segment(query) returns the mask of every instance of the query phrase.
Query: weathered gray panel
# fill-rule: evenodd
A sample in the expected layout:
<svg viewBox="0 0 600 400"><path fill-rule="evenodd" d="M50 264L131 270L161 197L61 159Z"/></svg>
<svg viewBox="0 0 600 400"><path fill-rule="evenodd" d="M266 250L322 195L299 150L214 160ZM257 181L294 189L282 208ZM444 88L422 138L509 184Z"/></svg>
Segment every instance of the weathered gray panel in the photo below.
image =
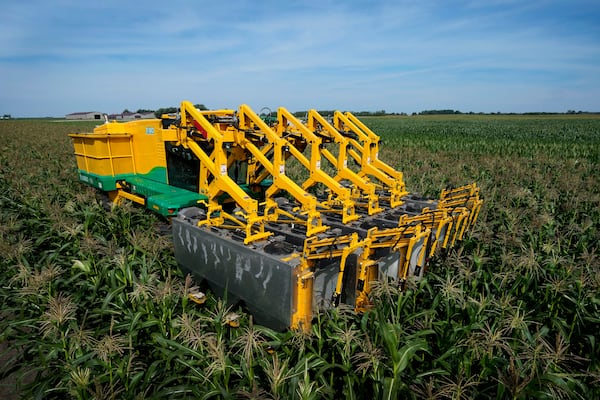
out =
<svg viewBox="0 0 600 400"><path fill-rule="evenodd" d="M330 308L332 296L335 290L337 279L339 272L339 263L334 263L327 266L319 268L315 271L313 285L313 308L314 310Z"/></svg>
<svg viewBox="0 0 600 400"><path fill-rule="evenodd" d="M377 260L380 275L384 275L394 279L398 279L400 267L402 260L399 252L390 252L385 256Z"/></svg>
<svg viewBox="0 0 600 400"><path fill-rule="evenodd" d="M336 259L327 265L316 268L314 273L313 290L313 310L324 309L332 307L332 297L336 287L339 273L340 265L339 259ZM357 268L358 252L355 252L347 258L343 275L342 290L340 302L354 307L356 299L357 273Z"/></svg>
<svg viewBox="0 0 600 400"><path fill-rule="evenodd" d="M425 241L426 237L422 237L424 238L419 239L413 248L413 252L412 252L409 264L409 276L414 276L418 278L422 277L423 273L423 269L418 265L418 261L426 250Z"/></svg>
<svg viewBox="0 0 600 400"><path fill-rule="evenodd" d="M195 226L178 218L173 218L173 237L175 257L184 272L189 273L198 278L205 279L219 295L226 291L229 301L243 300L257 323L282 331L290 326L294 306L292 298L296 280L294 273L294 267L269 254L251 249L242 242L237 242L206 229Z"/></svg>
<svg viewBox="0 0 600 400"><path fill-rule="evenodd" d="M399 279L400 269L401 265L406 261L406 257L398 252L391 252L377 260L380 274L390 277L394 279ZM423 268L418 268L418 261L421 256L427 249L425 245L425 238L423 237L416 242L410 255L408 275L417 277L418 278L422 277L423 273Z"/></svg>

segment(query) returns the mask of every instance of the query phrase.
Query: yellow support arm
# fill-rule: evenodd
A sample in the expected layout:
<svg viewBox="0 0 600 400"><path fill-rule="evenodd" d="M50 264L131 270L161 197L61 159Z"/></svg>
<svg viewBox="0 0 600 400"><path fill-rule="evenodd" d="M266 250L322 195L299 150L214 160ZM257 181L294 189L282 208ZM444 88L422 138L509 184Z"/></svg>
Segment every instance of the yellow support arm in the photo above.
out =
<svg viewBox="0 0 600 400"><path fill-rule="evenodd" d="M238 184L229 177L227 167L228 162L226 153L223 147L224 141L223 135L188 101L182 101L181 106L181 128L179 132L179 141L184 147L189 148L200 161L205 174L200 176L200 191L208 195L209 199L208 210L209 216L215 213L222 214L222 209L215 198L225 192L233 198L240 207L245 211L246 229L246 236L245 241L249 242L264 239L272 234L264 231L264 221L258 215L258 202L241 189ZM212 141L213 149L212 154L208 155L194 139L194 135L199 135L208 141ZM212 175L212 181L208 179L208 174ZM222 217L218 217L218 221L222 221ZM205 223L211 223L210 219Z"/></svg>
<svg viewBox="0 0 600 400"><path fill-rule="evenodd" d="M456 188L442 190L438 207L450 210L465 208L469 214L463 224L459 238L461 240L465 229L470 229L475 224L482 206L483 202L479 197L479 187L474 183Z"/></svg>
<svg viewBox="0 0 600 400"><path fill-rule="evenodd" d="M338 306L343 287L343 280L346 261L349 255L361 248L365 247L366 241L359 240L357 232L344 236L319 239L315 237L305 240L303 254L303 258L307 261L307 265L311 265L314 260L335 258L340 257L339 268L334 291L332 297L332 302L334 306Z"/></svg>
<svg viewBox="0 0 600 400"><path fill-rule="evenodd" d="M344 179L350 181L353 185L361 194L367 198L368 210L368 214L372 215L383 211L383 208L379 207L376 191L376 186L372 183L364 176L360 176L348 167L348 156L347 149L349 141L314 109L310 109L308 113L306 127L313 132L319 132L332 138L338 146L338 154L337 158L326 149L322 149L321 152L335 167L337 172L334 178L338 182Z"/></svg>
<svg viewBox="0 0 600 400"><path fill-rule="evenodd" d="M279 137L283 137L291 128L299 133L310 145L310 160L305 157L304 154L288 141L289 151L309 172L309 176L308 180L304 182L303 187L306 190L319 182L325 186L338 196L334 201L342 205L342 223L348 223L359 218L355 213L354 206L354 202L351 198L351 191L343 186L321 169L321 138L316 135L284 108L280 107L278 110L278 119L277 132Z"/></svg>
<svg viewBox="0 0 600 400"><path fill-rule="evenodd" d="M369 154L371 158L371 162L378 168L397 180L403 183L403 175L401 171L398 171L393 168L379 159L379 147L380 137L373 132L355 116L349 112L344 114L353 127L359 129L366 134L369 139Z"/></svg>
<svg viewBox="0 0 600 400"><path fill-rule="evenodd" d="M390 206L394 208L402 204L401 198L408 194L403 181L401 172L395 170L378 159L378 147L379 137L367 128L366 132L359 128L354 122L359 120L350 113L343 114L337 110L334 114L334 125L337 130L341 131L352 132L358 137L358 140L348 139L354 148L354 150L349 150L349 155L353 157L360 165L360 170L359 175L363 176L368 175L374 177L382 183L389 193Z"/></svg>
<svg viewBox="0 0 600 400"><path fill-rule="evenodd" d="M291 194L302 206L302 210L307 216L307 236L311 236L325 231L328 227L322 225L321 215L317 209L317 199L308 193L285 175L285 157L282 151L289 149L289 143L275 132L257 115L245 104L239 107L238 117L239 119L239 129L242 134L240 138L240 143L247 148L256 159L269 171L273 178L273 183L270 188L266 191L266 201L265 214L267 219L272 211L276 219L278 208L273 198L276 193L283 190ZM273 148L273 162L271 162L261 150L250 142L243 134L245 131L258 131L263 134L268 142L272 144Z"/></svg>

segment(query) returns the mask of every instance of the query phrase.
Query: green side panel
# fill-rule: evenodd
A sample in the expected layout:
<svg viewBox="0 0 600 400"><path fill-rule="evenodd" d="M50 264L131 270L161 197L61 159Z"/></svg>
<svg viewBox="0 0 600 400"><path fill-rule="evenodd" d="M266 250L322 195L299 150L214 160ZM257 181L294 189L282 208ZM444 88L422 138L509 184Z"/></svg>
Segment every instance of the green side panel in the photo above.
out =
<svg viewBox="0 0 600 400"><path fill-rule="evenodd" d="M80 170L79 173L79 180L102 191L113 191L117 189L116 184L120 181L125 181L129 186L132 193L145 197L147 208L164 216L173 216L177 215L177 211L181 208L197 205L199 201L207 200L207 197L198 193L175 187L167 184L167 175L165 167L158 167L153 169L150 173L142 175L130 174L122 174L114 176L104 176L93 174Z"/></svg>
<svg viewBox="0 0 600 400"><path fill-rule="evenodd" d="M167 171L165 167L154 167L149 173L145 174L137 174L134 176L140 176L146 179L147 179L166 184L168 183L167 175Z"/></svg>
<svg viewBox="0 0 600 400"><path fill-rule="evenodd" d="M119 174L114 176L106 175L99 175L87 172L83 170L79 170L79 180L87 184L103 191L112 191L117 189L116 182L125 180L128 181L133 177L140 176L158 182L167 183L167 179L166 168L162 167L155 167L147 174L142 175L130 174Z"/></svg>
<svg viewBox="0 0 600 400"><path fill-rule="evenodd" d="M131 186L131 192L137 194L141 195L145 197L149 197L155 195L164 193L168 193L171 188L175 189L167 184L147 178L146 176L138 175L134 175L127 179L127 183Z"/></svg>
<svg viewBox="0 0 600 400"><path fill-rule="evenodd" d="M126 180L131 188L131 192L146 197L146 207L151 210L165 216L174 216L180 208L188 207L193 205L197 205L199 201L207 200L207 196L159 182L154 181L141 176L133 176Z"/></svg>
<svg viewBox="0 0 600 400"><path fill-rule="evenodd" d="M117 181L127 180L134 175L128 174L121 174L113 176L106 176L89 173L83 170L79 170L79 180L91 186L104 191L112 191L116 190L116 185Z"/></svg>
<svg viewBox="0 0 600 400"><path fill-rule="evenodd" d="M206 196L202 195L182 189L178 189L180 193L168 193L152 196L147 198L147 208L164 216L173 216L177 215L177 211L182 208L193 206L197 206L199 201L207 200Z"/></svg>
<svg viewBox="0 0 600 400"><path fill-rule="evenodd" d="M112 176L106 176L98 175L81 170L79 170L79 180L102 191L113 191L117 189L116 182L123 181L128 183L132 193L145 197L147 208L164 216L174 216L180 208L197 205L199 201L207 201L207 196L188 190L169 185L167 182L167 172L165 167L156 167L147 174L123 174ZM239 186L253 198L260 201L264 199L264 192L273 182L269 180L264 180L259 186L263 189L258 192L253 192L248 185L242 184ZM226 202L230 197L226 194L222 194L218 200L222 203Z"/></svg>

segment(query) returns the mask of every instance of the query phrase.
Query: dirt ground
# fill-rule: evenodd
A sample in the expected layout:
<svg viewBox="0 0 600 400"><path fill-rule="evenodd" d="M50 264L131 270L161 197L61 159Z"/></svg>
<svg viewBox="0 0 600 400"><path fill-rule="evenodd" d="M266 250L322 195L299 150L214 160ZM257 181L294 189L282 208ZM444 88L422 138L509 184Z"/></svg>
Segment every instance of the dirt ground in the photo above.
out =
<svg viewBox="0 0 600 400"><path fill-rule="evenodd" d="M5 400L9 400L16 399L20 398L16 385L17 380L15 372L4 379L0 379L0 399ZM11 350L9 347L10 343L4 342L0 344L0 367L5 368L9 367L8 363L11 358L15 356L17 350Z"/></svg>

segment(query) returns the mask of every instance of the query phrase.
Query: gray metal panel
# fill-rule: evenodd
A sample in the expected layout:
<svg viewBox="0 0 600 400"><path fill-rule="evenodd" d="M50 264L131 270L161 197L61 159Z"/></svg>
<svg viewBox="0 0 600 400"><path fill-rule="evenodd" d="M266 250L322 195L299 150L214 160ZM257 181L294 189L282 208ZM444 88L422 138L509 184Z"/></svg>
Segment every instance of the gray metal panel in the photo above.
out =
<svg viewBox="0 0 600 400"><path fill-rule="evenodd" d="M426 237L423 237L414 245L409 264L409 274L418 278L422 277L424 269L422 268L418 268L418 274L417 271L417 267L419 267L418 262L420 258L426 250L425 241Z"/></svg>
<svg viewBox="0 0 600 400"><path fill-rule="evenodd" d="M380 275L384 275L392 278L397 280L399 276L400 264L403 260L398 252L391 252L377 260Z"/></svg>
<svg viewBox="0 0 600 400"><path fill-rule="evenodd" d="M205 279L219 295L226 291L230 302L242 299L257 323L278 330L284 330L291 325L291 316L294 311L293 297L296 279L293 266L263 252L259 252L243 244L222 236L207 229L195 226L178 218L173 218L173 237L175 256L183 271L201 279Z"/></svg>
<svg viewBox="0 0 600 400"><path fill-rule="evenodd" d="M401 265L403 265L406 260L405 255L398 252L390 252L389 254L377 260L380 274L388 276L394 279L399 279L400 269ZM415 276L419 278L423 276L423 267L419 268L418 274L415 274L418 264L418 260L426 249L425 243L425 236L416 242L410 255L408 276Z"/></svg>
<svg viewBox="0 0 600 400"><path fill-rule="evenodd" d="M339 272L339 263L332 263L332 264L317 269L314 274L313 289L313 309L316 310L330 308L332 296L335 290L337 279Z"/></svg>
<svg viewBox="0 0 600 400"><path fill-rule="evenodd" d="M336 287L340 266L339 258L335 260L327 265L316 268L314 273L313 290L313 310L332 308L331 300ZM354 307L356 300L357 272L357 268L358 254L355 252L347 258L343 275L343 284L340 302Z"/></svg>

